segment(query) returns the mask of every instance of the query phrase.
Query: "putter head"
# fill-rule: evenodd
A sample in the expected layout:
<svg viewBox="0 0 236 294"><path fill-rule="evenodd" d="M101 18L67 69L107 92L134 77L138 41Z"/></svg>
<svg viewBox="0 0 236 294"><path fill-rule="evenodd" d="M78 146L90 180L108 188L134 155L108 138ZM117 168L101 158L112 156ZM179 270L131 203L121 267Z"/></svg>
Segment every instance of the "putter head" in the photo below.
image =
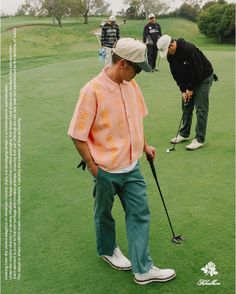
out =
<svg viewBox="0 0 236 294"><path fill-rule="evenodd" d="M173 148L170 148L166 149L167 154L168 153L172 151L176 151L175 150L174 146Z"/></svg>
<svg viewBox="0 0 236 294"><path fill-rule="evenodd" d="M182 244L182 243L184 240L183 236L181 235L177 236L176 236L171 239L172 241L173 242L177 244Z"/></svg>

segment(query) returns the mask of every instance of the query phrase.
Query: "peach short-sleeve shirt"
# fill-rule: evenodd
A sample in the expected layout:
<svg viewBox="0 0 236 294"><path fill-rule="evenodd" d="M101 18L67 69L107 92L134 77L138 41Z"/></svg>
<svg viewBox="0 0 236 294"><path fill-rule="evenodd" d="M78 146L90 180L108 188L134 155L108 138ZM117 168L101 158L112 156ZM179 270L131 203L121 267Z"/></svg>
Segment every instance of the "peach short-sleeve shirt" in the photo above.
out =
<svg viewBox="0 0 236 294"><path fill-rule="evenodd" d="M141 92L137 83L133 80L129 82L124 81L120 84L116 83L109 78L106 72L109 68L104 68L100 74L81 89L79 99L77 104L69 127L68 134L73 138L87 142L90 152L96 164L106 171L116 171L127 167L136 161L141 157L144 145L143 119L147 114L147 109Z"/></svg>

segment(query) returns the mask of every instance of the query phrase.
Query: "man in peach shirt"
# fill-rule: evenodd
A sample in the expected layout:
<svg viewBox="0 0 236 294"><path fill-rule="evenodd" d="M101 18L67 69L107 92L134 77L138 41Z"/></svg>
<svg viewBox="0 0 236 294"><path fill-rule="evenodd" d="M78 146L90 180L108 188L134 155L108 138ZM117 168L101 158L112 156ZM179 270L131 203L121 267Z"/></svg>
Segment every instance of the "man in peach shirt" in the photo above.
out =
<svg viewBox="0 0 236 294"><path fill-rule="evenodd" d="M149 253L149 211L146 192L146 184L141 174L138 161L143 151L154 160L156 151L154 147L148 145L144 137L143 124L143 118L147 115L147 111L144 99L137 83L133 80L134 76L142 71L150 72L151 69L146 60L146 46L136 39L124 38L119 40L113 50L112 65L103 69L101 73L83 87L71 121L68 133L72 139L76 148L82 157L95 180L94 196L95 200L94 211L94 217L97 247L97 253L114 268L121 270L133 270L135 283L146 284L156 281L168 281L175 277L175 271L171 269L160 269L154 266ZM125 212L126 225L128 242L128 251L129 259L124 256L116 243L115 222L111 213L115 195L118 195Z"/></svg>

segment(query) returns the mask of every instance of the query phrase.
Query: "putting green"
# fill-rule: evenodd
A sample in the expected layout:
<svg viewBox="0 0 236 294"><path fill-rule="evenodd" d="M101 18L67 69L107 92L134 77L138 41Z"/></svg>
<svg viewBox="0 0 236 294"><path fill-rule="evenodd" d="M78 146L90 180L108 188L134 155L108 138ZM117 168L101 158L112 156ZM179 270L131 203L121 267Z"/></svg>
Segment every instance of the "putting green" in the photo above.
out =
<svg viewBox="0 0 236 294"><path fill-rule="evenodd" d="M234 58L234 52L222 52L213 50L204 52L212 62L220 81L214 84L211 92L209 120L205 147L195 152L185 151L184 144L176 145L176 151L168 154L164 151L169 147L169 139L175 135L180 117L180 96L177 88L171 77L166 61L161 61L160 72L147 74L142 72L137 78L146 100L150 115L145 120L146 137L149 143L157 148L156 167L160 184L176 234L183 234L186 240L183 245L176 245L170 242L171 234L158 192L148 164L143 156L141 160L142 170L148 185L149 204L151 211L150 247L152 259L160 267L170 267L176 269L177 275L176 280L163 284L153 284L143 287L133 284L131 272L117 272L96 256L93 217L92 179L89 174L75 168L80 159L66 133L76 103L80 88L103 68L97 57L51 64L32 69L17 72L17 106L18 116L22 118L22 275L21 281L3 281L4 294L20 293L24 294L39 293L66 293L70 294L83 293L187 293L233 293L234 285ZM117 241L122 250L127 254L127 246L123 211L118 200L114 204L114 214L117 226ZM199 279L208 279L200 269L210 261L214 261L219 273L215 278L220 282L221 286L197 286ZM194 136L194 123L191 137Z"/></svg>

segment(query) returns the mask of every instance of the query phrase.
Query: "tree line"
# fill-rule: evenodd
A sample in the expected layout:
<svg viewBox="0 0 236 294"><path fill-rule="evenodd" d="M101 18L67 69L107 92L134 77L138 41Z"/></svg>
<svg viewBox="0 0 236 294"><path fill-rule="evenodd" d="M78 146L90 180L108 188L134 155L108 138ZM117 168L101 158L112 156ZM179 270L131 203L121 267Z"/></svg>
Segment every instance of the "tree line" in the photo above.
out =
<svg viewBox="0 0 236 294"><path fill-rule="evenodd" d="M224 0L212 1L211 0L204 5L202 5L203 0L192 0L182 1L182 5L177 9L170 12L171 3L173 4L176 0L123 0L124 5L126 5L127 9L122 9L118 14L121 16L132 19L145 18L146 20L149 13L153 13L157 16L162 17L166 16L183 17L193 21L197 22L200 32L209 37L216 37L219 43L229 41L234 43L235 35L235 4L230 4L224 1ZM25 0L25 2L18 8L17 15L51 16L55 24L57 22L62 28L62 18L66 16L83 16L85 25L88 21L88 15L108 15L112 12L109 10L110 4L103 0Z"/></svg>
<svg viewBox="0 0 236 294"><path fill-rule="evenodd" d="M209 37L216 37L219 43L228 41L233 42L235 41L235 4L229 4L221 0L216 3L213 1L206 3L208 4L200 13L198 17L198 26L200 31L204 34Z"/></svg>
<svg viewBox="0 0 236 294"><path fill-rule="evenodd" d="M110 5L106 1L102 0L27 0L17 9L16 15L20 15L43 16L52 16L54 24L57 20L58 25L62 28L62 18L68 16L84 16L84 23L87 24L88 22L88 17L89 13L96 15L101 14L107 13Z"/></svg>
<svg viewBox="0 0 236 294"><path fill-rule="evenodd" d="M169 12L170 6L170 1L148 0L125 0L125 3L130 5L126 11L126 16L129 18L147 18L148 13L152 12L161 17L167 16L172 17L182 17L188 19L192 21L197 22L200 32L204 34L209 37L216 37L220 44L222 41L227 42L227 41L234 42L235 38L235 4L230 4L223 0L214 1L210 1L203 5L202 4L203 0L193 0L181 1L183 2L181 6L173 11Z"/></svg>
<svg viewBox="0 0 236 294"><path fill-rule="evenodd" d="M171 13L171 16L180 16L196 22L198 25L199 31L209 37L216 37L219 43L223 42L221 41L228 42L226 41L234 42L235 38L235 4L231 3L230 4L223 0L219 0L217 1L210 1L201 7L198 3L194 5L187 3L182 4L179 9Z"/></svg>

